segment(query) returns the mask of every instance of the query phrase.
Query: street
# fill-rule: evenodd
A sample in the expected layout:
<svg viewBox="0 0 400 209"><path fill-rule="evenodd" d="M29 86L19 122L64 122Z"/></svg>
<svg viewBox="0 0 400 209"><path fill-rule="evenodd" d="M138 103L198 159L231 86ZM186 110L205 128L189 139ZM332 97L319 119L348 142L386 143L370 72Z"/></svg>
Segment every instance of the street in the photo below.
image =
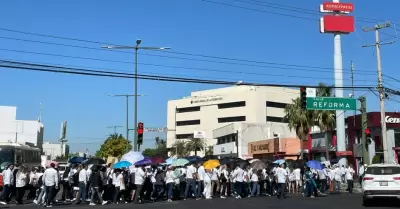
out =
<svg viewBox="0 0 400 209"><path fill-rule="evenodd" d="M218 198L210 200L197 200L175 201L171 203L168 203L164 201L160 202L136 205L130 204L117 204L119 205L109 204L104 206L98 205L94 206L82 205L66 204L54 206L54 208L81 208L86 207L119 209L120 208L133 208L131 207L147 209L156 209L160 208L167 209L171 208L178 209L184 209L188 208L195 209L215 209L223 207L231 209L238 208L244 209L253 208L259 208L260 206L264 208L285 209L291 208L292 209L298 208L305 209L315 208L332 209L352 209L365 208L362 204L362 198L361 194L351 194L344 193L340 195L330 195L326 197L320 197L312 199L310 198L305 198L299 195L288 195L288 197L282 200L280 200L275 197L266 197L266 196L251 198L244 198L239 200L232 198L222 199ZM395 201L379 200L379 204L369 207L370 208L377 208L399 206L399 204L395 205L395 203L400 201ZM27 204L17 207L20 208L38 208L39 206L32 204ZM10 206L0 206L0 208L13 208L18 206L11 204Z"/></svg>

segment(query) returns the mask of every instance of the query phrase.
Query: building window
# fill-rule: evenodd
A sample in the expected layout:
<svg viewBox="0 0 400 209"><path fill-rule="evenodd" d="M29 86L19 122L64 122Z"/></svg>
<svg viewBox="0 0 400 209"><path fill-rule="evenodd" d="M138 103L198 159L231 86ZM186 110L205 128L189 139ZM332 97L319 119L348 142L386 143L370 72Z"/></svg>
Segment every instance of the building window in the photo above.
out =
<svg viewBox="0 0 400 209"><path fill-rule="evenodd" d="M193 138L193 134L176 134L176 139L192 139Z"/></svg>
<svg viewBox="0 0 400 209"><path fill-rule="evenodd" d="M284 103L275 102L267 101L266 104L267 107L279 108L283 108L282 109L286 107L288 104Z"/></svg>
<svg viewBox="0 0 400 209"><path fill-rule="evenodd" d="M218 118L218 123L234 122L246 121L246 116L236 116L234 117L230 117Z"/></svg>
<svg viewBox="0 0 400 209"><path fill-rule="evenodd" d="M246 102L244 101L238 101L240 102L236 102L226 103L218 104L218 109L224 109L229 108L242 107L246 106Z"/></svg>
<svg viewBox="0 0 400 209"><path fill-rule="evenodd" d="M189 120L187 121L178 121L176 122L176 126L183 126L194 125L198 125L200 124L200 120Z"/></svg>
<svg viewBox="0 0 400 209"><path fill-rule="evenodd" d="M200 106L193 106L195 107L191 107L177 108L176 111L178 113L193 112L200 111Z"/></svg>
<svg viewBox="0 0 400 209"><path fill-rule="evenodd" d="M275 122L282 123L286 123L283 117L279 117L267 116L266 119L267 122Z"/></svg>

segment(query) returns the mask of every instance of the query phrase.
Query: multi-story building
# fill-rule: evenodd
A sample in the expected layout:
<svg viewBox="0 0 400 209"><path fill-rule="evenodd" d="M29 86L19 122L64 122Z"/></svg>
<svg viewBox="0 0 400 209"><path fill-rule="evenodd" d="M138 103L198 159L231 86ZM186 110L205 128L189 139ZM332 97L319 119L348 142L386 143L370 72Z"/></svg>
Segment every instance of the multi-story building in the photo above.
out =
<svg viewBox="0 0 400 209"><path fill-rule="evenodd" d="M43 151L45 155L49 156L52 161L58 157L64 156L68 156L69 154L69 145L65 144L57 143L44 142L43 147Z"/></svg>
<svg viewBox="0 0 400 209"><path fill-rule="evenodd" d="M217 144L217 140L213 135L213 130L226 126L232 123L246 123L269 124L270 135L264 138L254 139L255 141L270 138L275 134L279 134L283 137L296 137L295 132L288 129L287 125L283 120L285 115L284 110L285 106L291 103L299 94L299 90L277 87L236 86L223 88L193 92L189 96L181 99L168 101L167 126L167 147L170 149L177 140L189 140L193 138L195 132L202 132L205 141L208 147ZM201 156L205 153L198 152ZM223 135L218 135L219 139Z"/></svg>
<svg viewBox="0 0 400 209"><path fill-rule="evenodd" d="M7 143L15 143L24 144L29 143L29 144L42 149L43 139L44 125L38 120L16 120L17 109L16 107L4 106L0 106L0 142Z"/></svg>

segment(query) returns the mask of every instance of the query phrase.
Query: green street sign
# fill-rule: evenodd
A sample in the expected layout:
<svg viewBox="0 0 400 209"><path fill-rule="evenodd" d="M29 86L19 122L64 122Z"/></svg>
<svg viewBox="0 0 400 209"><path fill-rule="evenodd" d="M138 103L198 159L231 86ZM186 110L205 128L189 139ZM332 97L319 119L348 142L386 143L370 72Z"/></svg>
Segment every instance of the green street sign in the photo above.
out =
<svg viewBox="0 0 400 209"><path fill-rule="evenodd" d="M306 105L307 110L355 110L356 108L356 99L352 98L346 98L326 97L307 97L307 107Z"/></svg>

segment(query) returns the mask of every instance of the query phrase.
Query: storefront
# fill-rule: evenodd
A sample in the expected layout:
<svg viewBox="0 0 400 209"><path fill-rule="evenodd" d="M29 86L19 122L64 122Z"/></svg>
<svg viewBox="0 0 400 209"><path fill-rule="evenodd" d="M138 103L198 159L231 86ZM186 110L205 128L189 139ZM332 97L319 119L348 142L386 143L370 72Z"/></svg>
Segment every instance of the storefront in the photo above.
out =
<svg viewBox="0 0 400 209"><path fill-rule="evenodd" d="M221 144L215 145L213 147L213 155L219 156L220 158L227 157L237 157L237 147L235 142L230 142L228 143Z"/></svg>
<svg viewBox="0 0 400 209"><path fill-rule="evenodd" d="M300 140L295 138L275 138L271 139L253 142L248 143L248 153L255 159L267 159L271 160L282 159L296 159L301 155L299 154L300 148Z"/></svg>
<svg viewBox="0 0 400 209"><path fill-rule="evenodd" d="M399 162L400 152L400 113L394 112L387 112L384 121L386 122L387 130L386 134L387 136L388 158L388 163L394 163ZM383 148L381 126L381 121L380 112L368 112L367 115L367 126L371 133L371 137L368 141L369 160L372 162L373 157L381 158L383 155ZM347 132L349 136L349 145L348 150L352 150L356 145L361 143L361 115L356 115L355 117L353 116L348 117L348 125ZM353 162L357 163L361 162L361 158L353 155Z"/></svg>

